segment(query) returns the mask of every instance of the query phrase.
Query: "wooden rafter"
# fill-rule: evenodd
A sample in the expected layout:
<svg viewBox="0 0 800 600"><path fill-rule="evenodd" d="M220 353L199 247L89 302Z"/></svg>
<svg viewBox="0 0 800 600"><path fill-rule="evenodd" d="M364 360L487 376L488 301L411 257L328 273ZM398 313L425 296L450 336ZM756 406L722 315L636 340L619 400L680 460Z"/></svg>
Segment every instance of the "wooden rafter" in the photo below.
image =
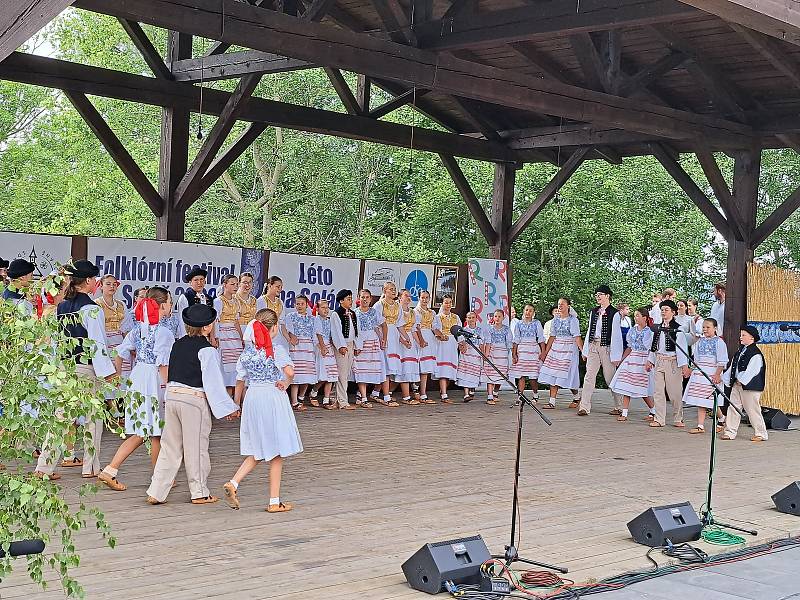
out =
<svg viewBox="0 0 800 600"><path fill-rule="evenodd" d="M75 0L4 0L0 5L0 61L3 60L49 23L59 14L72 4Z"/></svg>
<svg viewBox="0 0 800 600"><path fill-rule="evenodd" d="M170 80L174 79L173 75L143 29L137 22L126 19L120 18L119 22L132 41L155 76L164 79Z"/></svg>
<svg viewBox="0 0 800 600"><path fill-rule="evenodd" d="M750 237L750 248L755 249L769 237L773 233L796 211L800 208L800 188L798 188L783 202L759 225L755 229Z"/></svg>
<svg viewBox="0 0 800 600"><path fill-rule="evenodd" d="M707 179L726 217L731 230L739 240L745 240L747 232L744 229L744 220L737 207L729 187L722 174L718 164L712 153L707 148L701 148L695 153Z"/></svg>
<svg viewBox="0 0 800 600"><path fill-rule="evenodd" d="M315 66L305 61L285 57L270 53L250 50L242 51L182 60L173 63L171 73L176 81L188 81L192 82L207 81L235 78L250 74L259 74L276 73L311 68Z"/></svg>
<svg viewBox="0 0 800 600"><path fill-rule="evenodd" d="M417 46L417 38L416 33L409 27L409 20L403 8L397 0L371 0L374 7L384 25L384 28L392 41L413 46Z"/></svg>
<svg viewBox="0 0 800 600"><path fill-rule="evenodd" d="M729 23L729 26L771 63L777 70L789 79L796 88L800 88L800 67L780 46L779 42L773 38L734 23Z"/></svg>
<svg viewBox="0 0 800 600"><path fill-rule="evenodd" d="M745 27L759 31L770 36L800 46L800 4L794 0L680 0L685 4L695 7L705 12L713 14L728 22L736 23Z"/></svg>
<svg viewBox="0 0 800 600"><path fill-rule="evenodd" d="M411 89L391 99L370 111L368 116L375 119L380 118L403 106L414 103L415 99L424 96L430 90L417 90Z"/></svg>
<svg viewBox="0 0 800 600"><path fill-rule="evenodd" d="M458 16L475 12L478 4L478 0L452 0L451 4L445 12L441 20L451 20Z"/></svg>
<svg viewBox="0 0 800 600"><path fill-rule="evenodd" d="M259 136L268 126L264 123L251 123L247 127L232 145L216 158L210 165L198 184L196 192L199 197L224 173Z"/></svg>
<svg viewBox="0 0 800 600"><path fill-rule="evenodd" d="M498 235L491 223L486 213L460 167L454 156L442 153L438 154L451 177L456 187L487 242L491 246L496 242Z"/></svg>
<svg viewBox="0 0 800 600"><path fill-rule="evenodd" d="M337 69L324 66L324 70L347 112L353 115L359 115L362 111L356 98L341 72Z"/></svg>

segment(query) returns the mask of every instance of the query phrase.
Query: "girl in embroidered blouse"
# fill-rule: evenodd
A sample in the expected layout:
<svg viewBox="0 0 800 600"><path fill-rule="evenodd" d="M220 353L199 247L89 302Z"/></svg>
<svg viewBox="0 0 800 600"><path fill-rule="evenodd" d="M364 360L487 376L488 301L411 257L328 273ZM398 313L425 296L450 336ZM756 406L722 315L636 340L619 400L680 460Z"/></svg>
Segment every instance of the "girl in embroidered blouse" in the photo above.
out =
<svg viewBox="0 0 800 600"><path fill-rule="evenodd" d="M437 360L436 354L437 348L437 339L433 329L436 314L430 307L430 295L428 291L424 290L419 293L419 301L415 310L419 315L419 338L420 342L419 351L420 385L419 383L420 400L421 404L436 404L436 401L428 398L427 392L428 380L435 372Z"/></svg>
<svg viewBox="0 0 800 600"><path fill-rule="evenodd" d="M459 336L458 340L459 346L459 359L457 375L457 384L464 389L464 403L470 402L474 398L475 390L480 384L481 375L483 364L483 359L469 343L465 340L463 336ZM480 332L477 323L477 314L471 311L466 314L466 323L465 328L468 332L473 333L479 336ZM473 343L480 344L479 337Z"/></svg>
<svg viewBox="0 0 800 600"><path fill-rule="evenodd" d="M317 345L317 376L324 389L322 407L330 410L338 408L338 404L332 401L331 395L334 383L338 381L338 368L336 360L336 349L332 340L329 302L325 299L320 299L317 304L317 314L315 318L315 334ZM350 409L355 408L348 404L345 408Z"/></svg>
<svg viewBox="0 0 800 600"><path fill-rule="evenodd" d="M162 417L164 413L164 388L166 384L169 358L175 339L171 331L160 323L162 317L172 314L172 297L167 289L155 285L148 290L146 298L138 303L135 310L136 324L117 348L118 352L115 362L117 373L121 374L124 359L135 353L135 363L130 376L130 390L140 395L140 400L133 400L125 408L125 432L128 437L122 443L109 464L98 475L99 481L114 491L123 491L128 488L117 479L118 472L125 460L143 443L145 434L151 438L151 462L155 466L160 450L160 438L163 424Z"/></svg>
<svg viewBox="0 0 800 600"><path fill-rule="evenodd" d="M551 333L544 351L541 356L542 366L540 370L539 383L544 383L550 385L549 402L542 407L548 409L554 409L556 405L556 397L560 388L570 389L573 395L573 400L569 408L576 408L580 399L578 395L579 385L579 358L583 345L577 313L571 308L571 299L563 297L558 300L558 312L552 322Z"/></svg>
<svg viewBox="0 0 800 600"><path fill-rule="evenodd" d="M410 405L419 405L422 401L411 398L411 383L420 382L419 359L420 336L419 331L419 314L411 308L412 299L409 290L403 289L400 293L400 316L396 325L399 335L399 348L400 372L394 377L401 389L402 403Z"/></svg>
<svg viewBox="0 0 800 600"><path fill-rule="evenodd" d="M314 337L315 317L311 315L308 307L309 303L308 298L301 294L295 298L295 311L286 316L284 327L288 334L289 352L294 365L294 383L290 390L290 396L293 408L301 412L306 410L303 404L304 398L309 385L317 382L316 358L314 346ZM312 406L319 407L317 399L311 399Z"/></svg>
<svg viewBox="0 0 800 600"><path fill-rule="evenodd" d="M386 384L384 388L383 400L373 391L372 395L376 402L386 405L394 400L389 396L392 385L391 378L397 376L401 371L400 344L400 328L401 312L396 284L388 280L384 285L381 298L375 303L374 307L382 316L384 321L382 325L384 341L384 357L386 365Z"/></svg>
<svg viewBox="0 0 800 600"><path fill-rule="evenodd" d="M505 311L498 309L493 312L491 325L485 328L482 333L482 345L481 350L496 366L507 377L510 363L509 355L512 349L513 341L510 328L504 324ZM496 405L494 394L495 389L499 392L503 379L492 366L487 363L484 366L483 378L487 384L487 404Z"/></svg>
<svg viewBox="0 0 800 600"><path fill-rule="evenodd" d="M280 488L284 458L300 453L303 449L294 415L290 407L286 390L292 383L294 368L288 352L282 346L274 345L273 340L278 334L278 315L270 309L260 309L247 328L244 337L246 346L237 363L237 379L233 401L242 408L240 428L240 454L246 457L233 477L223 487L226 500L231 508L239 509L238 489L243 479L263 460L269 463L269 502L265 510L270 513L290 511L293 504L281 502Z"/></svg>
<svg viewBox="0 0 800 600"><path fill-rule="evenodd" d="M440 398L443 404L452 404L447 392L450 381L457 379L458 357L458 343L456 339L450 332L451 328L456 325L461 326L460 317L452 311L454 301L451 296L447 295L442 298L442 305L439 312L435 317L433 325L434 334L438 340L436 354L437 360L435 376L439 380Z"/></svg>
<svg viewBox="0 0 800 600"><path fill-rule="evenodd" d="M257 299L252 294L254 279L253 274L249 272L242 272L239 277L239 286L235 296L239 302L239 328L242 334L249 322L253 320L257 311Z"/></svg>
<svg viewBox="0 0 800 600"><path fill-rule="evenodd" d="M358 386L359 393L356 397L356 405L365 408L372 408L367 396L367 383L383 387L385 401L388 397L388 406L393 407L400 406L396 402L392 401L386 376L386 365L383 351L386 347L385 334L385 323L382 312L371 306L372 297L370 290L362 289L359 293L359 308L355 311L358 322L358 335L355 341L353 372L354 378Z"/></svg>
<svg viewBox="0 0 800 600"><path fill-rule="evenodd" d="M512 365L510 369L509 377L517 380L518 389L523 392L527 389L527 379L534 394L534 401L538 401L539 397L538 391L539 387L538 380L541 364L540 356L546 346L542 324L535 317L535 307L531 304L526 304L523 309L523 318L516 321L512 327L513 342L512 355Z"/></svg>
<svg viewBox="0 0 800 600"><path fill-rule="evenodd" d="M650 327L650 307L644 306L636 310L634 314L634 327L630 328L627 335L627 346L623 353L622 361L614 376L609 384L609 388L614 392L622 395L622 405L621 414L617 417L617 421L622 422L628 421L628 414L631 397L641 397L650 410L649 416L644 420L652 420L655 411L653 398L654 390L654 373L645 369L652 343L653 333Z"/></svg>
<svg viewBox="0 0 800 600"><path fill-rule="evenodd" d="M239 323L240 304L237 295L239 284L239 278L233 274L224 275L221 287L222 293L214 299L213 304L217 314L217 320L215 324L215 335L218 342L218 349L221 357L224 382L231 395L235 386L236 364L243 349L242 334L242 329Z"/></svg>
<svg viewBox="0 0 800 600"><path fill-rule="evenodd" d="M275 344L284 346L288 351L288 333L285 326L285 313L283 301L281 297L281 293L283 288L283 283L281 278L276 276L271 276L264 285L263 294L257 299L256 306L257 310L268 308L274 311L278 316L278 325L279 331L274 340Z"/></svg>
<svg viewBox="0 0 800 600"><path fill-rule="evenodd" d="M717 335L717 321L712 318L708 318L703 321L703 336L693 345L693 357L698 366L708 373L717 389L721 392L722 375L727 365L728 359L727 347L723 340ZM701 434L705 432L704 426L707 410L713 408L713 398L714 388L699 370L693 368L683 396L683 402L690 406L697 406L698 421L697 426L689 431L690 434ZM721 410L721 399L717 409L717 418L724 419Z"/></svg>

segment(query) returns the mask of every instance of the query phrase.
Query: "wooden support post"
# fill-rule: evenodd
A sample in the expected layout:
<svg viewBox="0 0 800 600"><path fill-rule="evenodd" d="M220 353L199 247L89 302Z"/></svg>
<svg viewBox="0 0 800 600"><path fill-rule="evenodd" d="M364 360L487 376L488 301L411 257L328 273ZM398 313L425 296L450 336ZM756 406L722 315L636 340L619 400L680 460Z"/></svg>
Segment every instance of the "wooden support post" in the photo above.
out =
<svg viewBox="0 0 800 600"><path fill-rule="evenodd" d="M495 243L490 246L490 254L494 258L510 261L511 245L510 231L512 226L514 193L517 165L510 163L495 163L495 170L493 184L493 193L491 215L491 224L497 235Z"/></svg>
<svg viewBox="0 0 800 600"><path fill-rule="evenodd" d="M761 157L761 149L755 148L747 151L737 152L735 156L733 189L732 194L742 220L741 225L745 239L740 241L732 231L726 235L728 246L726 292L724 323L724 338L730 352L734 352L739 346L739 330L747 319L747 264L753 260L753 252L750 241L755 228Z"/></svg>
<svg viewBox="0 0 800 600"><path fill-rule="evenodd" d="M163 200L163 214L157 218L156 229L156 236L158 240L184 241L185 214L186 210L177 208L175 191L186 173L188 165L189 121L190 111L186 108L163 108L162 115L159 175L159 193ZM192 36L171 31L168 38L167 57L168 62L191 58L192 54Z"/></svg>
<svg viewBox="0 0 800 600"><path fill-rule="evenodd" d="M363 75L358 75L357 86L356 99L360 109L360 114L364 115L370 113L371 85L371 79Z"/></svg>

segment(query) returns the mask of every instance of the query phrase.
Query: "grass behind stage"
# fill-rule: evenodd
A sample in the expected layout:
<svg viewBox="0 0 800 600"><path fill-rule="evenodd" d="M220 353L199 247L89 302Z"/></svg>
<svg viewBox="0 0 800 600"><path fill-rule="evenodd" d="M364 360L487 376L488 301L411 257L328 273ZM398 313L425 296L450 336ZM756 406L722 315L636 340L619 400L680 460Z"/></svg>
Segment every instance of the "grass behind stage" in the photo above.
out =
<svg viewBox="0 0 800 600"><path fill-rule="evenodd" d="M478 398L474 403L350 411L310 411L297 417L306 452L286 461L282 499L296 503L296 509L286 514L266 514L266 468L260 467L241 487L242 510L232 511L224 504L191 506L183 472L166 505L153 507L144 503L150 460L143 454L134 455L118 477L130 486L126 493L101 489L97 497L119 540L116 550L110 550L95 535L80 535L83 562L75 572L91 599L278 598L288 600L424 598L406 586L399 565L424 543L481 533L494 553L508 543L517 410L511 408L511 397L505 394L500 405L489 407ZM554 424L548 428L529 410L526 415L521 470L521 555L568 567L574 581L598 579L629 570L649 568L644 547L631 542L625 523L650 506L690 500L698 510L705 499L709 435L693 436L670 426L656 431L647 427L642 409L634 410L627 424L607 415L610 398L602 391L590 417L580 418L560 400L560 409L547 412ZM750 444L751 429L743 426L736 442L720 442L714 504L717 518L759 529L759 537L747 539L750 545L800 533L800 518L776 512L770 495L800 476L797 457L799 432L772 432L767 444ZM221 422L212 431L212 492L221 495L221 487L239 463L237 424ZM62 598L56 581L43 593L19 573L0 585L0 598ZM83 481L75 469L66 471L61 482L71 499ZM104 437L103 458L106 462L117 447L114 438ZM699 544L712 554L723 548Z"/></svg>

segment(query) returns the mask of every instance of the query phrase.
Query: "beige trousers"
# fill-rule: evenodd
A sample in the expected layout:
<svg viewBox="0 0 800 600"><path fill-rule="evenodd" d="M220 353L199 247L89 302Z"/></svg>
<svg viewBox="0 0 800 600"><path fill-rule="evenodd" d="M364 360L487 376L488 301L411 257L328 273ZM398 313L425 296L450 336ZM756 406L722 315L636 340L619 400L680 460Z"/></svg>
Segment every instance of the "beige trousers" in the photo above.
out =
<svg viewBox="0 0 800 600"><path fill-rule="evenodd" d="M86 422L83 426L90 439L84 446L84 452L82 473L86 475L98 475L101 470L99 454L104 426L102 419L89 422ZM53 474L58 463L62 456L62 451L52 448L49 440L45 437L37 463L36 471L49 475ZM75 366L77 374L93 383L93 389L99 388L99 381L92 366L79 363Z"/></svg>
<svg viewBox="0 0 800 600"><path fill-rule="evenodd" d="M207 497L210 493L207 484L211 468L208 449L212 420L210 411L205 395L201 392L175 386L168 386L165 395L165 426L162 432L160 452L155 466L151 484L147 491L148 495L162 502L166 499L183 460L192 499Z"/></svg>
<svg viewBox="0 0 800 600"><path fill-rule="evenodd" d="M731 404L740 409L745 411L754 429L754 435L766 440L768 437L766 426L761 410L760 399L762 392L744 390L740 382L736 382L731 390L730 399ZM732 438L736 437L741 420L740 415L734 410L727 410L726 421L724 434L728 437Z"/></svg>
<svg viewBox="0 0 800 600"><path fill-rule="evenodd" d="M610 383L616 371L616 368L610 358L610 347L601 346L599 341L591 341L586 361L586 371L584 379L579 410L585 410L588 414L591 410L592 402L592 396L596 388L596 381L597 375L602 367L603 375L607 385ZM618 409L622 407L622 399L621 395L612 392L614 402L614 406Z"/></svg>
<svg viewBox="0 0 800 600"><path fill-rule="evenodd" d="M340 407L344 407L349 405L347 391L348 383L354 360L354 342L350 341L347 346L347 352L343 357L337 348L335 354L337 365L339 379L336 385L336 396L337 402Z"/></svg>
<svg viewBox="0 0 800 600"><path fill-rule="evenodd" d="M662 426L666 424L666 413L667 393L672 401L673 406L672 415L674 425L683 422L682 377L681 368L677 367L677 356L669 356L657 355L655 369L655 385L654 400L656 412L654 420Z"/></svg>

